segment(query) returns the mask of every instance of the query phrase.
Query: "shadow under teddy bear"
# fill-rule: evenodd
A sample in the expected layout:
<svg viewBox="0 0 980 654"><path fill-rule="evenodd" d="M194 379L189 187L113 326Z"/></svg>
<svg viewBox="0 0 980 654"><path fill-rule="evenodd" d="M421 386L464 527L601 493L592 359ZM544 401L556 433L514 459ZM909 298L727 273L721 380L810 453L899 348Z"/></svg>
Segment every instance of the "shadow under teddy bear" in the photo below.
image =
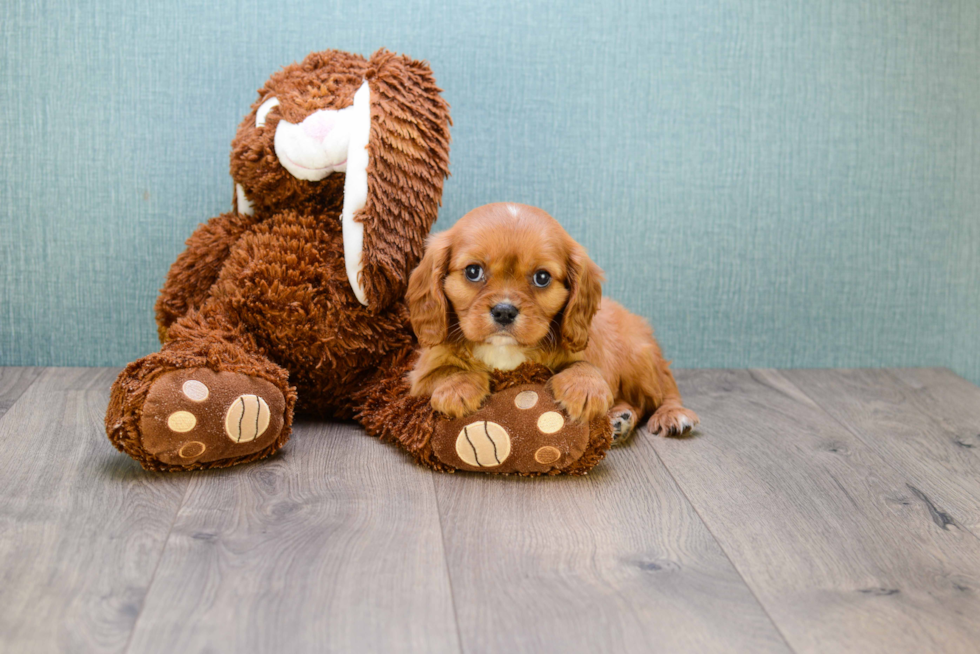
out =
<svg viewBox="0 0 980 654"><path fill-rule="evenodd" d="M611 427L605 418L586 425L570 422L543 386L551 372L531 365L493 376L493 395L478 413L453 422L434 413L426 398L410 397L406 377L418 349L403 298L411 271L423 254L425 239L436 217L448 168L449 110L427 64L380 49L370 59L338 51L319 52L279 71L266 82L232 142L231 173L235 183L234 211L211 219L196 230L170 270L155 308L162 349L128 365L114 384L105 422L110 441L150 470L182 470L227 466L266 457L280 449L289 437L294 410L319 416L358 419L370 434L398 443L419 461L435 469L528 474L585 473L603 457L611 442Z"/></svg>

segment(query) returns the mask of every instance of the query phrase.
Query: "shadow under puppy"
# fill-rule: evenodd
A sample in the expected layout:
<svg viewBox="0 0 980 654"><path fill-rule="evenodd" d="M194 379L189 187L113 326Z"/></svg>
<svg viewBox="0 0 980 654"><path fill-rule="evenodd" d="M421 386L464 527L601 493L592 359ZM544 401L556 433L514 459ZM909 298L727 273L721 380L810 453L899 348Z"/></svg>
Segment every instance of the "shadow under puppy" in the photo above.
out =
<svg viewBox="0 0 980 654"><path fill-rule="evenodd" d="M614 440L622 442L631 434L640 419L653 412L646 425L653 434L680 435L699 423L698 415L683 407L677 385L646 321L601 295L603 273L554 218L539 208L513 203L494 203L470 211L451 228L430 238L424 258L411 276L407 294L413 328L423 349L410 377L412 395L431 396L432 408L455 419L476 412L489 394L489 373L491 369L511 370L526 362L541 363L556 373L548 383L551 393L572 419L590 420L607 412L614 427Z"/></svg>

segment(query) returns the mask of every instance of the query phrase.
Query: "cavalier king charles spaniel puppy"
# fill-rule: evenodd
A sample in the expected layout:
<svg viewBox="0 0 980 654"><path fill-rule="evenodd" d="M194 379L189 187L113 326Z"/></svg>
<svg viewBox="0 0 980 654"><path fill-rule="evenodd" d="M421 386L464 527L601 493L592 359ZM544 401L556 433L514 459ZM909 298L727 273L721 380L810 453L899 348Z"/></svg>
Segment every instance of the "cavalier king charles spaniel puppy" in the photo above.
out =
<svg viewBox="0 0 980 654"><path fill-rule="evenodd" d="M554 218L539 208L511 203L496 203L473 209L448 230L430 238L425 256L410 278L407 296L412 324L423 350L410 377L412 395L431 396L432 408L455 419L477 411L489 394L489 370L512 370L524 362L541 363L556 373L548 382L550 392L573 420L589 420L608 413L617 443L626 440L641 419L651 413L647 426L650 432L677 436L699 424L697 414L683 407L677 385L646 321L601 295L603 273Z"/></svg>

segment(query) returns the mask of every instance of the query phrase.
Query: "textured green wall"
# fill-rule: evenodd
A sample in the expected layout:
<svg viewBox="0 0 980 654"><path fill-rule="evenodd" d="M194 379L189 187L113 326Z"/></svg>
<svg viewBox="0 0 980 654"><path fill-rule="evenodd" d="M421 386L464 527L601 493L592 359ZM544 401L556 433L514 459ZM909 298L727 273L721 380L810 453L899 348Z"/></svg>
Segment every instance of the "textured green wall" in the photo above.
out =
<svg viewBox="0 0 980 654"><path fill-rule="evenodd" d="M367 54L382 46L429 60L454 112L452 169L437 230L481 203L508 199L542 206L559 218L608 272L607 293L653 320L665 350L679 367L945 365L980 382L980 5L974 0L820 0L816 2L675 0L664 2L421 2L196 2L5 0L0 10L0 364L121 364L156 348L151 306L169 265L196 224L230 207L232 191L226 160L235 127L269 73L313 50L335 47Z"/></svg>

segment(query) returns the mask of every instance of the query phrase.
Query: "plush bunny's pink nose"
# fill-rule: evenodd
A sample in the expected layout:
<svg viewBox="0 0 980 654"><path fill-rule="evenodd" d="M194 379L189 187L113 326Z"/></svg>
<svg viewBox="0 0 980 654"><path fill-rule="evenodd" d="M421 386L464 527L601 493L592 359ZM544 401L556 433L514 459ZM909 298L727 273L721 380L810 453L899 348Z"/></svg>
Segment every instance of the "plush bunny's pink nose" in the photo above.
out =
<svg viewBox="0 0 980 654"><path fill-rule="evenodd" d="M299 124L305 134L311 138L321 141L330 133L336 124L337 120L337 113L332 111L317 111L310 115Z"/></svg>

